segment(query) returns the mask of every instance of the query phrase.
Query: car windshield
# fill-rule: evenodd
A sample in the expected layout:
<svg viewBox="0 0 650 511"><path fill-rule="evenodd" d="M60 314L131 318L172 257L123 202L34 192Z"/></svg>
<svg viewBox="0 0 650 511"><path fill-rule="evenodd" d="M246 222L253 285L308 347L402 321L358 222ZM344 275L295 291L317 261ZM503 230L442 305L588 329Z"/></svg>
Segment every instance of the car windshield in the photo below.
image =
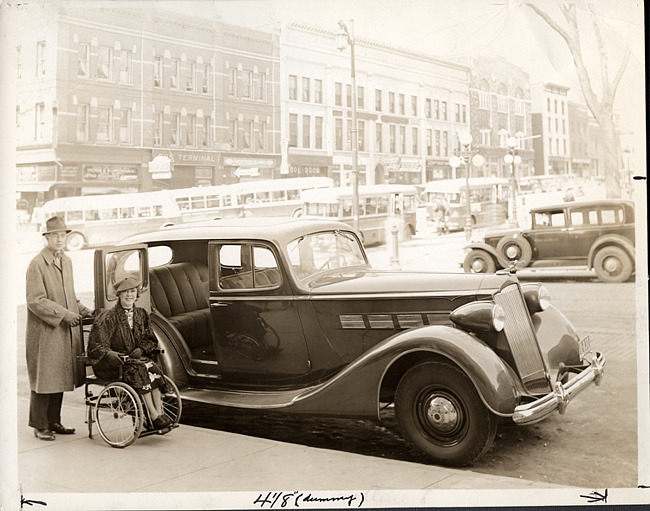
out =
<svg viewBox="0 0 650 511"><path fill-rule="evenodd" d="M368 266L358 239L350 233L342 231L325 231L306 235L291 241L287 246L287 250L295 277L299 280L305 280L312 276L324 271L352 267Z"/></svg>

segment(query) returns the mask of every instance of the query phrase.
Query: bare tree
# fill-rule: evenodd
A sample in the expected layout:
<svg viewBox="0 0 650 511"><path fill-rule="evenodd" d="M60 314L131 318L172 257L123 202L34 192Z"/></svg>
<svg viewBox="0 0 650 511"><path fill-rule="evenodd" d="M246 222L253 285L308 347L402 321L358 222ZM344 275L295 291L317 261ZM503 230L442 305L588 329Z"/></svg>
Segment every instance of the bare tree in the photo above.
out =
<svg viewBox="0 0 650 511"><path fill-rule="evenodd" d="M532 3L525 4L530 8L564 39L572 55L578 79L581 86L586 105L592 113L602 132L605 146L604 151L605 158L604 165L607 193L611 197L620 197L620 141L614 120L613 107L616 91L630 57L630 50L627 45L615 76L610 81L609 62L602 35L599 20L591 6L589 8L591 15L591 19L600 58L600 69L602 85L602 97L599 99L593 89L590 75L584 63L577 20L575 3L564 3L559 5L560 10L566 21L566 28L547 13Z"/></svg>

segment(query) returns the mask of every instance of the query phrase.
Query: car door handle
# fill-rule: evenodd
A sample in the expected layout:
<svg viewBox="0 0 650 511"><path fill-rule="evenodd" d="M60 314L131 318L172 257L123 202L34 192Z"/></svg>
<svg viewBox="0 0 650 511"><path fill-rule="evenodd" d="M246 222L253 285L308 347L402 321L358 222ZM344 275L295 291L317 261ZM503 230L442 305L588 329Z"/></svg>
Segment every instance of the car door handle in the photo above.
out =
<svg viewBox="0 0 650 511"><path fill-rule="evenodd" d="M218 301L220 302L212 302L210 303L210 307L216 308L221 307L226 307L231 304L229 303L231 302L224 302Z"/></svg>

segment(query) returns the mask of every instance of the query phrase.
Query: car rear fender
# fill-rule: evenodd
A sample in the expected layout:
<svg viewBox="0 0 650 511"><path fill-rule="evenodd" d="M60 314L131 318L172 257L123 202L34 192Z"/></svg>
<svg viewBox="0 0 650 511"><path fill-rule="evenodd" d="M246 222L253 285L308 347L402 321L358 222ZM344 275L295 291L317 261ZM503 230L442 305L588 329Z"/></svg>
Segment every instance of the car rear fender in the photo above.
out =
<svg viewBox="0 0 650 511"><path fill-rule="evenodd" d="M295 411L301 413L322 413L329 409L340 415L370 417L379 417L380 402L392 397L398 381L405 372L419 362L435 359L447 361L457 366L466 373L473 383L486 407L499 416L511 416L524 391L514 371L503 362L487 344L464 331L447 326L437 325L411 329L394 335L373 347L329 380L298 397L293 405Z"/></svg>
<svg viewBox="0 0 650 511"><path fill-rule="evenodd" d="M467 245L464 248L468 250L476 249L478 250L482 250L490 254L498 263L502 268L507 268L510 266L510 262L504 257L492 246L485 243L474 242Z"/></svg>
<svg viewBox="0 0 650 511"><path fill-rule="evenodd" d="M635 258L635 247L629 239L619 234L607 234L597 239L592 246L588 256L588 267L593 269L593 264L596 252L605 246L617 246L623 249L631 257L634 262Z"/></svg>

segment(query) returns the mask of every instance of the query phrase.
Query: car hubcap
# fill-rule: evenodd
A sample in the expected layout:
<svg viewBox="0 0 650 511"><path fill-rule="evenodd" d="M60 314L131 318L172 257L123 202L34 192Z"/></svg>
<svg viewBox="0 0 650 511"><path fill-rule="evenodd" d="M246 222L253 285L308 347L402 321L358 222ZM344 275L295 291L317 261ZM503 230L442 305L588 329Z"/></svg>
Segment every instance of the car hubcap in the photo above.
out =
<svg viewBox="0 0 650 511"><path fill-rule="evenodd" d="M476 259L472 261L471 266L472 271L476 273L480 273L485 272L485 267L484 262L480 259Z"/></svg>
<svg viewBox="0 0 650 511"><path fill-rule="evenodd" d="M618 258L612 256L605 259L603 263L603 267L607 272L611 274L617 274L620 270L620 262Z"/></svg>
<svg viewBox="0 0 650 511"><path fill-rule="evenodd" d="M458 412L452 402L446 398L438 396L433 396L426 405L426 416L431 427L436 431L443 434L447 434L453 431L457 426L459 421Z"/></svg>
<svg viewBox="0 0 650 511"><path fill-rule="evenodd" d="M510 259L514 259L518 257L519 256L519 252L516 246L512 245L511 245L507 247L505 252L507 257Z"/></svg>

